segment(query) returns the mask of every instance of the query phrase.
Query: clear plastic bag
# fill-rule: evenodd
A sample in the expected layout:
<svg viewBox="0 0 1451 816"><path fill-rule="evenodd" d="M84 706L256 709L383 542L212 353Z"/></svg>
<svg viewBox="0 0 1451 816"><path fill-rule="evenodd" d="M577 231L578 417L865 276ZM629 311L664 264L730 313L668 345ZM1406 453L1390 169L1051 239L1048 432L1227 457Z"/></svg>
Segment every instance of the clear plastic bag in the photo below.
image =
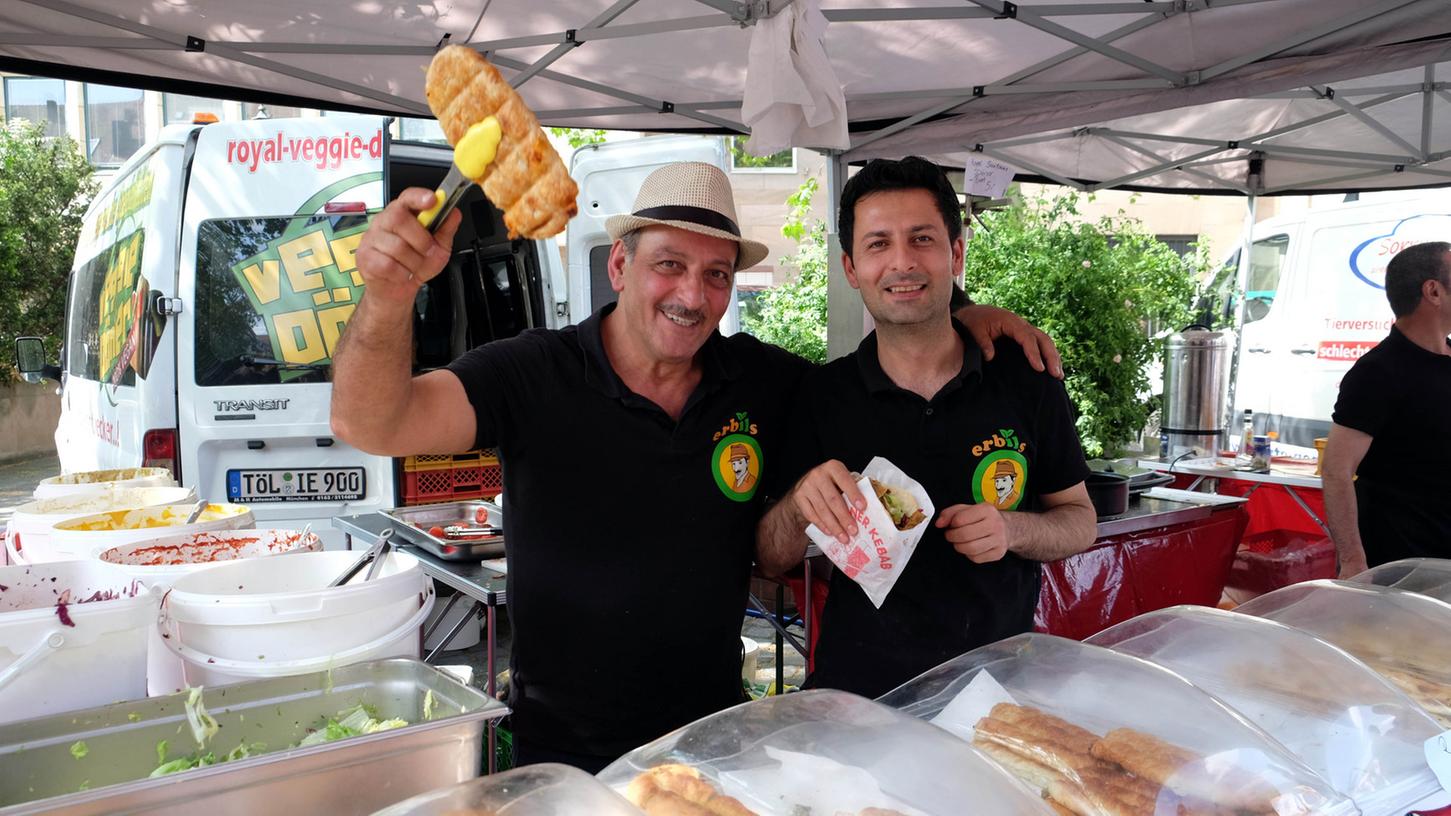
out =
<svg viewBox="0 0 1451 816"><path fill-rule="evenodd" d="M626 755L601 772L599 779L641 806L647 814L676 813L669 809L675 795L699 802L709 798L716 813L770 816L955 816L968 812L978 816L1052 814L1043 800L993 765L967 744L946 733L866 699L840 691L814 690L744 704L688 725Z"/></svg>
<svg viewBox="0 0 1451 816"><path fill-rule="evenodd" d="M1259 597L1236 608L1235 612L1267 618L1311 633L1351 653L1401 689L1442 726L1451 729L1451 637L1451 605L1421 594L1368 584L1328 580L1319 580L1293 585Z"/></svg>
<svg viewBox="0 0 1451 816"><path fill-rule="evenodd" d="M1135 657L1048 635L1029 633L981 647L928 672L884 696L881 701L968 739L1008 770L1048 797L1062 813L1083 816L1118 816L1126 813L1191 815L1292 814L1355 815L1356 806L1268 736L1232 710L1179 675Z"/></svg>
<svg viewBox="0 0 1451 816"><path fill-rule="evenodd" d="M1451 604L1451 559L1416 558L1396 561L1372 568L1351 578L1351 582L1383 586L1421 594Z"/></svg>
<svg viewBox="0 0 1451 816"><path fill-rule="evenodd" d="M1179 606L1143 615L1097 634L1086 642L1138 657L1172 670L1224 702L1271 735L1340 792L1351 797L1365 816L1404 814L1406 807L1440 789L1423 756L1424 741L1442 731L1438 724L1402 692L1356 658L1309 633L1264 619L1203 607Z"/></svg>
<svg viewBox="0 0 1451 816"><path fill-rule="evenodd" d="M638 816L639 810L584 771L558 764L541 764L528 766L476 779L416 796L377 812L374 816L513 816L555 816L559 814L590 814L594 816Z"/></svg>

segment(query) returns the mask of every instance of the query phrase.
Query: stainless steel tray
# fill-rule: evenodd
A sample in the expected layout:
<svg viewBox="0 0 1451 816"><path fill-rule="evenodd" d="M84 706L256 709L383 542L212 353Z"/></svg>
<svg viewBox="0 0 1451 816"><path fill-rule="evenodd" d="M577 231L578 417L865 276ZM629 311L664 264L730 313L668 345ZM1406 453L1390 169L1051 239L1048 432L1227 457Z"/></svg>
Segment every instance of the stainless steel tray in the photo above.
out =
<svg viewBox="0 0 1451 816"><path fill-rule="evenodd" d="M475 561L503 556L505 552L504 536L465 540L442 539L429 534L427 530L433 526L447 526L448 523L475 519L477 510L486 510L491 524L502 527L503 511L497 503L478 500L399 508L383 511L383 515L399 523L395 528L396 535L443 560L454 561Z"/></svg>
<svg viewBox="0 0 1451 816"><path fill-rule="evenodd" d="M343 667L327 672L249 682L206 690L204 704L222 727L208 746L220 756L243 742L280 746L295 745L317 721L363 702L375 708L381 718L401 717L413 725L305 748L283 750L152 779L147 777L157 764L157 743L167 739L172 760L196 749L184 713L185 692L0 725L0 815L50 813L77 816L131 813L220 816L262 813L368 814L413 795L474 778L481 768L484 722L506 714L503 704L417 660L389 659ZM431 689L435 700L434 719L424 721L425 697ZM74 757L71 746L84 741L85 756Z"/></svg>

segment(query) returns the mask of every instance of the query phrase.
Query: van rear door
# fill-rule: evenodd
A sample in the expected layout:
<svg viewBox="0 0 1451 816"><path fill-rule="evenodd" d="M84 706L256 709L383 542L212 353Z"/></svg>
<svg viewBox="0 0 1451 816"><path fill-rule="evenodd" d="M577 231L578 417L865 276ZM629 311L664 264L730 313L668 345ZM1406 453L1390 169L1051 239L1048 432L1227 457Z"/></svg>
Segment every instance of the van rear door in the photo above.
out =
<svg viewBox="0 0 1451 816"><path fill-rule="evenodd" d="M704 162L729 172L725 141L717 136L672 135L647 137L586 146L575 151L570 163L570 173L579 185L578 213L567 226L568 280L568 322L578 323L603 306L617 300L606 271L611 241L606 229L609 216L632 212L634 200L644 180L650 173L664 165L684 161ZM722 333L730 334L739 330L739 300L734 296L720 326Z"/></svg>
<svg viewBox="0 0 1451 816"><path fill-rule="evenodd" d="M393 460L360 452L333 437L329 425L331 356L363 289L353 256L371 212L382 206L387 133L385 118L331 115L320 119L278 119L207 126L199 136L186 195L178 289L184 304L178 331L177 402L183 481L205 498L250 503L260 526L297 526L310 521L331 547L342 544L327 522L332 516L385 509L394 503Z"/></svg>

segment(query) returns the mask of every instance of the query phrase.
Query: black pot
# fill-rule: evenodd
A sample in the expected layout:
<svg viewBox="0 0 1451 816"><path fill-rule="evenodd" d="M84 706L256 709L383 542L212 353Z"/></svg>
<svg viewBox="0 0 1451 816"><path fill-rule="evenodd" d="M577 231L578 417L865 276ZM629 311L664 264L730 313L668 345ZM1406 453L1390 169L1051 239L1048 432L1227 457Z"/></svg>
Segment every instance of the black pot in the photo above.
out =
<svg viewBox="0 0 1451 816"><path fill-rule="evenodd" d="M1127 511L1130 491L1130 477L1115 473L1094 471L1090 473L1085 482L1089 496L1099 519L1121 515Z"/></svg>

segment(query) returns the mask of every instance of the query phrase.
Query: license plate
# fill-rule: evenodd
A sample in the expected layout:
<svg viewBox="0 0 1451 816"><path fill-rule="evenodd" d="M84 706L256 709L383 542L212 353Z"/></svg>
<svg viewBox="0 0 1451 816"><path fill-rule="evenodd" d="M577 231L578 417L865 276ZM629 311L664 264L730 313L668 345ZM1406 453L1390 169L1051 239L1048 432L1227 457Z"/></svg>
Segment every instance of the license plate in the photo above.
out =
<svg viewBox="0 0 1451 816"><path fill-rule="evenodd" d="M234 503L292 502L317 501L351 501L363 499L365 492L365 469L361 467L342 468L256 469L233 469L227 471L227 484L228 500Z"/></svg>

